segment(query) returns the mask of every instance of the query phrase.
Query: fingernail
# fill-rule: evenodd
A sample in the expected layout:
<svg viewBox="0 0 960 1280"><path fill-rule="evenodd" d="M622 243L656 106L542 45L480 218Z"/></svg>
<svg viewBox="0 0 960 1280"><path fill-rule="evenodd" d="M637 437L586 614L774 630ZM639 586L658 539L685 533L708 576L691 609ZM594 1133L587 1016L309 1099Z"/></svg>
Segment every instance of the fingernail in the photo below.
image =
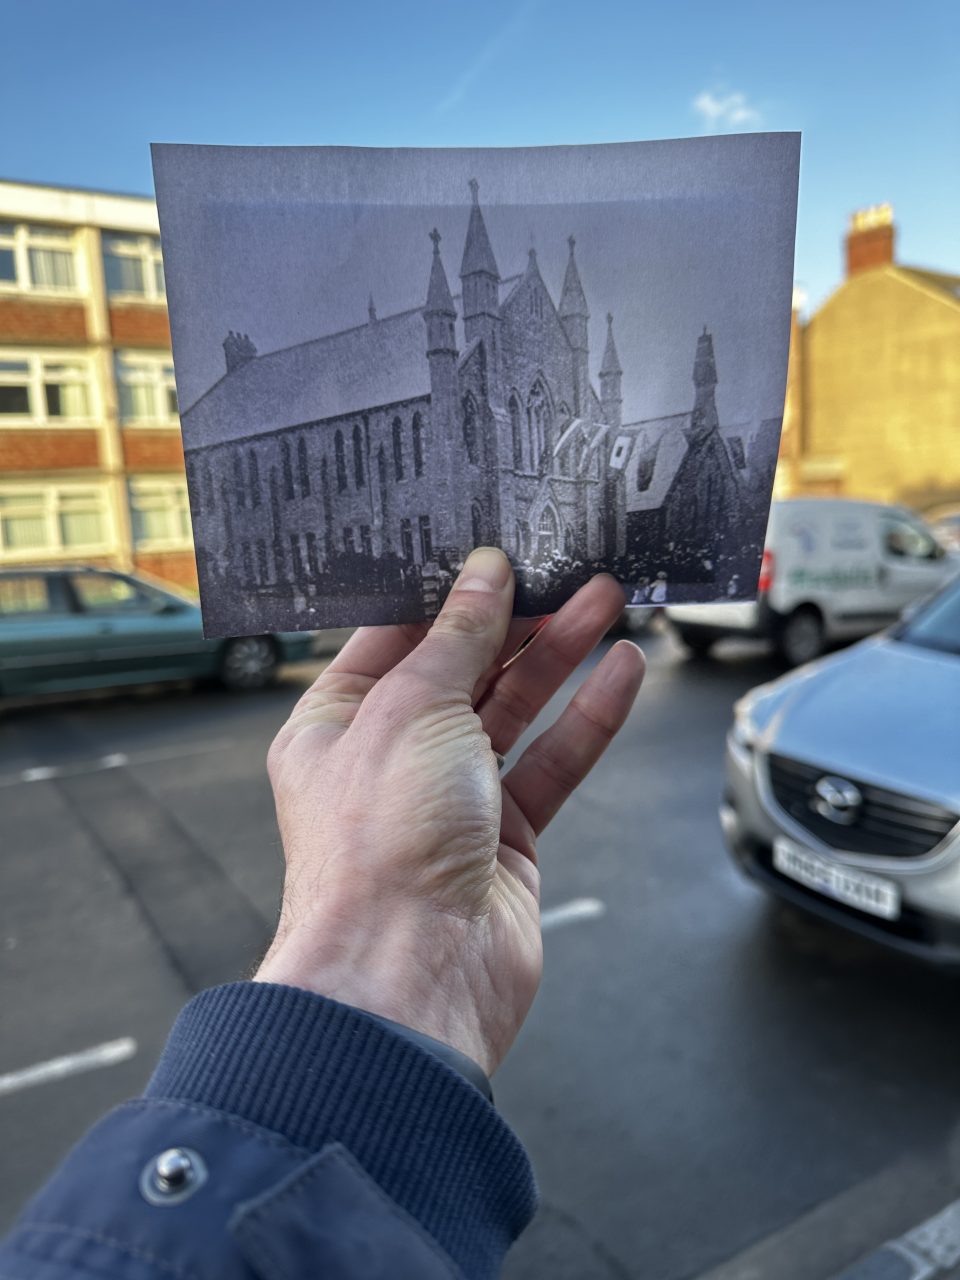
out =
<svg viewBox="0 0 960 1280"><path fill-rule="evenodd" d="M482 547L471 552L455 585L457 590L469 590L495 592L502 590L508 583L511 572L511 566L505 554L500 549L489 547Z"/></svg>

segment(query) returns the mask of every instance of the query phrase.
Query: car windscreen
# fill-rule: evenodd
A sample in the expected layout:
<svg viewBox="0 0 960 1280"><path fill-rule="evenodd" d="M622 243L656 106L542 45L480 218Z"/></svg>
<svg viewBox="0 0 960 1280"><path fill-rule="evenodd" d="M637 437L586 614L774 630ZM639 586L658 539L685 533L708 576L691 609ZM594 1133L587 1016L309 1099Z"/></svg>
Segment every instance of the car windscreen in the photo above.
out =
<svg viewBox="0 0 960 1280"><path fill-rule="evenodd" d="M893 638L900 641L944 652L960 655L960 582L955 582L894 631Z"/></svg>

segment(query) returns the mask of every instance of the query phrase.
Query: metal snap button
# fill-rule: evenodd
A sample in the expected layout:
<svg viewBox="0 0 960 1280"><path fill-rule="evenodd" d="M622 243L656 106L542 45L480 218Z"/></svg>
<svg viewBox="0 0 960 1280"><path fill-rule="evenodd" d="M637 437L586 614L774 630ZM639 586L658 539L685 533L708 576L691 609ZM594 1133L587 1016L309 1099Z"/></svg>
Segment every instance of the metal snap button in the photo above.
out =
<svg viewBox="0 0 960 1280"><path fill-rule="evenodd" d="M168 1206L180 1203L191 1196L207 1179L207 1170L204 1162L197 1152L183 1147L173 1147L164 1151L147 1163L140 1176L140 1192L149 1203L159 1206Z"/></svg>

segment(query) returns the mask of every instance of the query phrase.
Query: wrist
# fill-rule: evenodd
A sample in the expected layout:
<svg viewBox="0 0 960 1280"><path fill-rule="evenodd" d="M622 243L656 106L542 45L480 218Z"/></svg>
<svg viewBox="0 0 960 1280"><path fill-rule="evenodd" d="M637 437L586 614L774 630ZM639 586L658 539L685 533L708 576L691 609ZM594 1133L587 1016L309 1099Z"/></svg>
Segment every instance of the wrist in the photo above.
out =
<svg viewBox="0 0 960 1280"><path fill-rule="evenodd" d="M391 929L361 936L352 929L348 945L343 931L311 930L307 938L295 929L278 936L252 979L257 982L290 986L338 1001L446 1045L475 1063L486 1076L491 1075L498 1061L484 1031L475 996L470 992L459 966L457 951L446 952L436 936L442 924L433 918L428 929L412 931L417 939L430 936L429 962L424 961L422 940L417 947L405 939L395 919ZM337 937L336 946L319 939Z"/></svg>

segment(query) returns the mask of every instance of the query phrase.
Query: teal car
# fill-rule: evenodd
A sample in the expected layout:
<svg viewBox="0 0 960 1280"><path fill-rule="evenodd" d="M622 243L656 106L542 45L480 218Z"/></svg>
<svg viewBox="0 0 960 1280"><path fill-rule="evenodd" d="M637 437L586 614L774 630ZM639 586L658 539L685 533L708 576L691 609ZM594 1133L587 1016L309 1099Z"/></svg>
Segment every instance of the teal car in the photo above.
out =
<svg viewBox="0 0 960 1280"><path fill-rule="evenodd" d="M259 690L272 681L280 664L305 660L314 654L314 638L308 631L210 640L203 638L200 609L193 601L133 575L86 566L0 570L0 696L69 691L170 680L215 678L233 690Z"/></svg>

